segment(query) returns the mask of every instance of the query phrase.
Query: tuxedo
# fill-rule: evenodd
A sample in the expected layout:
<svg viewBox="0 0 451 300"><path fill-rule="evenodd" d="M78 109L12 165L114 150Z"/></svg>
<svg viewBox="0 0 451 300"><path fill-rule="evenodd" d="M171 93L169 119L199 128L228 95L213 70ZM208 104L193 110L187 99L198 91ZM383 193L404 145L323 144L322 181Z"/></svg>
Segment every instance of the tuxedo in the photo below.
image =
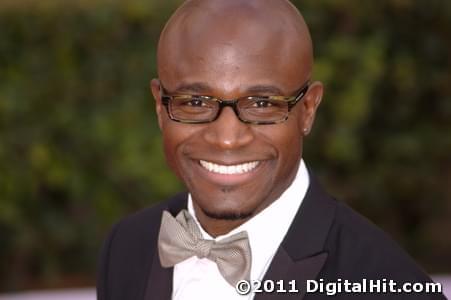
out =
<svg viewBox="0 0 451 300"><path fill-rule="evenodd" d="M393 241L374 225L344 204L337 201L326 194L314 177L310 175L310 184L302 204L275 255L263 279L288 282L294 280L299 291L295 293L257 293L254 299L258 300L271 299L330 299L325 293L306 293L306 281L312 279L321 280L325 283L341 281L360 282L364 279L368 280L385 279L401 284L407 282L431 282L430 278ZM98 300L146 300L171 299L173 274L173 268L162 268L159 259L157 245L162 213L165 209L175 216L187 206L187 193L181 193L170 199L153 207L146 209L127 217L115 225L104 243L99 261L97 289ZM415 294L365 293L361 294L337 293L334 299L446 299L442 294Z"/></svg>

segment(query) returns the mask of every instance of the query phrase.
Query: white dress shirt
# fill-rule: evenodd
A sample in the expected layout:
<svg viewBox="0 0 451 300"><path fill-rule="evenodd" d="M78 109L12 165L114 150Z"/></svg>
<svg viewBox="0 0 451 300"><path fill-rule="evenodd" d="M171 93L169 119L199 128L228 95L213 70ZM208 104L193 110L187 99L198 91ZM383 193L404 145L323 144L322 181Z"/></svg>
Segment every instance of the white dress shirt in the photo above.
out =
<svg viewBox="0 0 451 300"><path fill-rule="evenodd" d="M198 224L204 238L219 240L242 231L247 231L252 254L251 275L251 280L262 280L278 248L286 234L302 202L309 185L309 176L303 160L301 160L296 176L292 183L278 199L258 214L227 234L214 238L204 231L200 225L195 215L191 195L188 196L188 210ZM207 300L215 299L220 300L253 299L254 293L244 296L239 295L232 286L228 284L219 272L216 263L206 258L199 259L195 256L174 265L172 300Z"/></svg>

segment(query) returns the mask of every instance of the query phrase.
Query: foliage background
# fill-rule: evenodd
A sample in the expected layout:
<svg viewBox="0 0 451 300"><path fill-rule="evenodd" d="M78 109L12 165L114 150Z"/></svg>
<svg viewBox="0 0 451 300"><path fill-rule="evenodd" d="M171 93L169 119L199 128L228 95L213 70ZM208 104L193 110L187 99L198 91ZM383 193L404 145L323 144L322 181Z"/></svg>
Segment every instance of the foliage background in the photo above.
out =
<svg viewBox="0 0 451 300"><path fill-rule="evenodd" d="M93 284L98 249L111 224L127 214L163 199L183 187L165 166L148 80L156 76L155 51L159 33L165 21L180 1L137 0L121 1L3 0L0 4L0 291ZM430 273L451 272L451 77L450 70L451 2L446 0L381 0L307 0L294 2L301 9L311 29L316 51L315 78L325 82L326 92L313 132L306 145L306 160L316 171L331 193L350 204L388 232Z"/></svg>

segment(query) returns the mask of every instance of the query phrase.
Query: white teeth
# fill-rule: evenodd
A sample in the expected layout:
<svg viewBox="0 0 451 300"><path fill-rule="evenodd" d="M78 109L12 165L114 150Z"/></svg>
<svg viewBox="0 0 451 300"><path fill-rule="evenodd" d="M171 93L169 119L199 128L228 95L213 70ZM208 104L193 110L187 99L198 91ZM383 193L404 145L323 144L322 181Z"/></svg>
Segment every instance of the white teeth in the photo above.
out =
<svg viewBox="0 0 451 300"><path fill-rule="evenodd" d="M206 169L211 172L222 174L226 174L230 175L235 174L240 174L249 172L258 166L259 162L260 161L255 161L247 163L236 165L232 165L228 166L215 164L207 161L200 160L200 164Z"/></svg>

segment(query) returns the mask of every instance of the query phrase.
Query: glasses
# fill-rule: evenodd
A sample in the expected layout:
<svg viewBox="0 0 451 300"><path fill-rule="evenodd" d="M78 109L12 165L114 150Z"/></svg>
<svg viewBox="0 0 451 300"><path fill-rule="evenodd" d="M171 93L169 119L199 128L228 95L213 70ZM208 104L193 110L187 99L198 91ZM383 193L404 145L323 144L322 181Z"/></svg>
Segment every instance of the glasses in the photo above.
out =
<svg viewBox="0 0 451 300"><path fill-rule="evenodd" d="M231 107L240 121L250 124L263 125L281 123L287 120L290 111L307 93L309 86L309 80L298 90L295 96L248 96L230 100L225 100L210 96L200 95L168 95L162 85L160 91L162 103L166 108L168 114L171 120L178 122L192 124L199 124L213 122L218 118L223 108L227 106Z"/></svg>

